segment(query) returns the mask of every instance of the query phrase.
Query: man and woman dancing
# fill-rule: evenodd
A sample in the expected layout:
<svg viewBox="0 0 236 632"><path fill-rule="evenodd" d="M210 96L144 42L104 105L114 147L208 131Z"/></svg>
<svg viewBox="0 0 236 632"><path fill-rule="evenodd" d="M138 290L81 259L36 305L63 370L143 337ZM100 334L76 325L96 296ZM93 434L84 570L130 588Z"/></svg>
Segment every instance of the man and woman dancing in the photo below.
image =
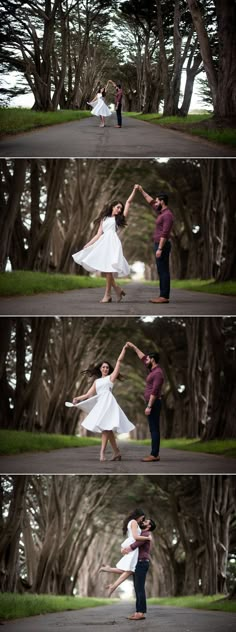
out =
<svg viewBox="0 0 236 632"><path fill-rule="evenodd" d="M109 441L113 451L112 461L120 461L122 457L114 433L129 433L135 428L134 424L130 421L120 407L112 393L114 383L117 379L121 379L120 371L121 363L124 360L126 351L129 349L133 350L148 370L144 395L145 405L144 413L147 417L151 436L151 454L141 460L147 462L155 462L160 460L159 452L160 444L160 425L161 397L164 378L162 370L158 363L159 361L159 356L156 352L145 354L131 342L127 342L124 346L117 360L115 367L105 360L96 366L90 367L85 372L88 376L96 378L86 393L73 398L73 403L65 402L65 406L76 406L88 415L82 423L84 428L92 432L101 433L102 437L100 456L100 461L106 461L105 452Z"/></svg>
<svg viewBox="0 0 236 632"><path fill-rule="evenodd" d="M113 573L119 575L118 579L112 584L107 584L108 594L109 597L115 591L118 586L129 577L133 576L134 587L136 598L136 612L127 618L134 620L145 619L145 615L147 610L145 587L146 576L149 568L150 554L150 550L152 542L151 532L156 528L155 522L151 519L146 519L144 513L141 509L136 509L123 521L123 535L127 536L121 545L122 558L117 563L115 568L109 565L105 565L100 568L100 572L104 572Z"/></svg>
<svg viewBox="0 0 236 632"><path fill-rule="evenodd" d="M121 201L116 200L106 205L95 222L99 226L96 235L86 244L82 250L72 255L75 262L83 267L90 272L98 271L105 274L106 278L106 286L104 296L100 302L109 304L112 300L111 291L114 290L118 301L121 301L125 294L124 290L115 282L115 276L126 277L130 274L130 269L128 263L123 254L121 242L117 234L118 229L126 227L126 221L131 204L137 191L141 192L144 198L152 208L156 215L155 227L153 236L155 257L160 283L160 296L156 298L150 299L150 303L168 303L170 292L170 275L169 262L171 247L170 236L174 218L172 213L168 206L168 197L166 193L161 193L154 199L142 189L141 185L136 184L131 194L124 205Z"/></svg>
<svg viewBox="0 0 236 632"><path fill-rule="evenodd" d="M122 116L121 112L122 108L122 100L123 94L121 84L115 84L112 80L108 80L106 86L102 87L98 84L98 91L94 99L90 102L87 103L92 107L91 114L95 115L100 117L100 127L105 127L105 118L111 116L112 112L105 103L105 99L108 86L111 84L115 87L116 92L115 97L115 106L117 117L117 123L116 128L122 128Z"/></svg>

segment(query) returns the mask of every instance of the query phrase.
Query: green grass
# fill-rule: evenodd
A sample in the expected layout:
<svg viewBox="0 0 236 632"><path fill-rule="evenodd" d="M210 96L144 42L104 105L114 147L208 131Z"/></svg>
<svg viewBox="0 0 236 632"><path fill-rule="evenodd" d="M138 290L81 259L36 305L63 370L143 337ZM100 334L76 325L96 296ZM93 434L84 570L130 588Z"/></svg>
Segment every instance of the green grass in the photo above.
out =
<svg viewBox="0 0 236 632"><path fill-rule="evenodd" d="M13 272L8 272L0 273L0 296L27 295L31 295L43 292L60 292L85 288L101 287L105 286L105 279L100 277L80 276L67 274L45 273L33 271L15 271Z"/></svg>
<svg viewBox="0 0 236 632"><path fill-rule="evenodd" d="M194 123L198 123L210 119L212 115L205 112L199 114L190 114L186 117L179 117L175 116L163 117L162 114L155 113L143 114L132 112L126 112L125 116L137 119L164 125L179 123L183 124Z"/></svg>
<svg viewBox="0 0 236 632"><path fill-rule="evenodd" d="M84 608L88 608L107 605L111 605L115 601L110 599L72 597L68 596L41 595L33 594L28 594L2 593L0 601L0 620L6 620L15 619L49 613L74 610L79 610Z"/></svg>
<svg viewBox="0 0 236 632"><path fill-rule="evenodd" d="M89 598L28 594L2 593L0 603L0 620L4 621L21 618L56 612L61 612L108 605L114 604L117 600L97 598ZM214 610L226 612L236 612L236 602L222 597L222 595L207 596L197 595L183 597L157 598L148 598L148 604L152 605L209 610Z"/></svg>
<svg viewBox="0 0 236 632"><path fill-rule="evenodd" d="M0 108L0 134L13 134L45 126L53 125L81 119L91 116L90 111L66 110L58 110L54 112L39 112L24 108Z"/></svg>
<svg viewBox="0 0 236 632"><path fill-rule="evenodd" d="M179 280L171 279L171 288L181 289L212 294L227 295L236 295L236 281L217 282L212 279L207 280L195 279ZM144 281L145 284L150 285L157 286L157 281Z"/></svg>
<svg viewBox="0 0 236 632"><path fill-rule="evenodd" d="M10 430L0 430L0 454L3 455L17 454L26 452L43 451L47 451L65 448L94 446L95 445L100 445L100 439L95 437L82 437L62 435L58 434L36 433L24 431Z"/></svg>
<svg viewBox="0 0 236 632"><path fill-rule="evenodd" d="M191 127L191 125L195 125L209 120L212 118L212 114L207 113L197 114L190 114L186 117L180 117L174 116L164 117L160 114L155 113L149 114L142 114L133 112L129 112L124 115L140 120L167 127L186 132L192 135L199 136L211 141L236 147L236 128L224 128L220 129L216 127L211 129L203 127Z"/></svg>
<svg viewBox="0 0 236 632"><path fill-rule="evenodd" d="M61 292L70 290L99 287L105 287L105 278L99 277L82 276L67 274L47 273L32 271L14 271L8 272L0 273L0 296L27 295L50 292ZM236 281L227 281L218 283L211 279L209 280L191 279L189 280L172 280L170 285L174 288L208 293L211 294L236 295ZM157 281L140 281L140 283L144 283L151 286L157 287ZM124 279L121 284L131 281Z"/></svg>
<svg viewBox="0 0 236 632"><path fill-rule="evenodd" d="M48 451L56 449L79 447L88 447L96 445L100 445L100 438L96 437L82 437L53 434L28 432L19 430L0 430L0 454L3 455L17 454L26 452L43 451ZM175 438L177 439L161 439L161 447L179 450L223 455L232 457L236 457L236 440L232 439L202 442L198 439ZM138 440L131 439L130 444L137 445L150 446L150 439Z"/></svg>
<svg viewBox="0 0 236 632"><path fill-rule="evenodd" d="M229 600L221 595L203 596L200 593L199 595L187 596L180 597L160 598L152 598L148 599L148 604L150 605L171 606L183 608L191 608L207 610L214 610L226 612L236 612L236 601L232 600Z"/></svg>
<svg viewBox="0 0 236 632"><path fill-rule="evenodd" d="M236 439L215 440L203 442L198 439L176 438L171 439L161 439L161 448L168 448L178 450L183 450L193 452L223 455L229 457L236 457ZM150 445L150 440L148 439L136 441L137 440L130 440L134 443L136 443L139 445Z"/></svg>

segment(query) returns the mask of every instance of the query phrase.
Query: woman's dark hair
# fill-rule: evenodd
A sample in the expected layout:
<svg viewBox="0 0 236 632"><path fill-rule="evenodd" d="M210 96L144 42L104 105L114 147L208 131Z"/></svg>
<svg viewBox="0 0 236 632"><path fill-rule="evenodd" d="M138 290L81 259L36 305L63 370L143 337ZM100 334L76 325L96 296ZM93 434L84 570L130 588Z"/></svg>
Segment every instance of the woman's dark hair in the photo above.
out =
<svg viewBox="0 0 236 632"><path fill-rule="evenodd" d="M105 97L106 95L106 91L104 87L101 91L102 97Z"/></svg>
<svg viewBox="0 0 236 632"><path fill-rule="evenodd" d="M84 370L80 373L85 374L86 374L90 377L101 378L102 376L101 370L100 368L104 362L106 364L109 366L109 371L108 375L109 375L113 372L114 368L107 360L102 360L98 365L94 366L90 366L85 370ZM117 378L117 379L122 381L124 379L122 375L120 373Z"/></svg>
<svg viewBox="0 0 236 632"><path fill-rule="evenodd" d="M122 228L126 226L127 224L126 220L123 214L124 210L124 204L119 200L114 200L114 201L106 205L105 206L99 215L95 220L94 223L95 225L100 223L103 218L107 217L111 217L112 215L112 208L118 204L121 204L122 208L120 214L115 216L116 224L116 228L122 227Z"/></svg>
<svg viewBox="0 0 236 632"><path fill-rule="evenodd" d="M134 519L136 520L138 518L145 515L144 511L141 509L135 509L133 512L126 517L123 523L122 532L123 530L123 535L126 535L127 531L127 526L130 521Z"/></svg>

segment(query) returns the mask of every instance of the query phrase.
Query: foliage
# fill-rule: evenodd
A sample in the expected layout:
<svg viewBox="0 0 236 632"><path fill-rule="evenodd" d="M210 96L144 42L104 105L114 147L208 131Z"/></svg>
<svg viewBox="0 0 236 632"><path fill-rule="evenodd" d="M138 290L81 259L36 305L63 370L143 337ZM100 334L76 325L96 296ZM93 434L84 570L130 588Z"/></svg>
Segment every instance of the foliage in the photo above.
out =
<svg viewBox="0 0 236 632"><path fill-rule="evenodd" d="M57 434L33 433L24 431L4 430L0 430L0 437L1 441L0 454L2 455L17 454L26 452L43 451L57 450L62 448L83 447L100 444L100 439L93 437L64 436Z"/></svg>
<svg viewBox="0 0 236 632"><path fill-rule="evenodd" d="M114 601L110 599L94 598L91 597L87 598L67 596L45 595L40 595L3 593L1 594L0 617L2 621L7 621L12 619L16 619L35 616L41 614L74 610L79 610L85 608L92 608L111 604Z"/></svg>
<svg viewBox="0 0 236 632"><path fill-rule="evenodd" d="M81 120L90 116L90 112L74 110L62 110L55 112L38 112L24 108L0 108L0 134L14 134L23 131L27 131L44 126L59 124L75 120Z"/></svg>
<svg viewBox="0 0 236 632"><path fill-rule="evenodd" d="M86 288L101 287L105 285L105 279L99 278L94 278L90 276L82 277L74 275L68 275L38 272L36 271L30 271L21 270L17 271L0 273L0 296L25 295L30 295L43 292L62 292L68 290L72 290Z"/></svg>
<svg viewBox="0 0 236 632"><path fill-rule="evenodd" d="M202 596L220 595L224 597L227 593L226 575L228 562L235 553L235 482L233 476L159 476L155 475L137 476L41 476L29 476L1 477L2 512L0 554L1 560L1 592L68 595L78 594L82 597L100 597L104 595L106 578L104 572L97 578L98 570L103 562L114 564L120 554L123 519L136 507L142 508L146 516L155 519L157 528L153 535L152 562L147 578L147 597L179 597L195 595L198 602L200 585Z"/></svg>

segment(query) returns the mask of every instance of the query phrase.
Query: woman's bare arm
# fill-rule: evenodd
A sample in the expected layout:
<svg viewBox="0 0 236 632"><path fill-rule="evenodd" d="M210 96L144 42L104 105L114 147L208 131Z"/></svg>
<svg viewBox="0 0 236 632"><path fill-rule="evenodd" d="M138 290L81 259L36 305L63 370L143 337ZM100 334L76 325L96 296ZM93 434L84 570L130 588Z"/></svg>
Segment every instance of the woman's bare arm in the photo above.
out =
<svg viewBox="0 0 236 632"><path fill-rule="evenodd" d="M110 375L110 379L112 383L115 381L118 376L120 372L120 367L121 363L125 356L125 350L126 352L125 346L124 346L117 360L115 367L113 371Z"/></svg>
<svg viewBox="0 0 236 632"><path fill-rule="evenodd" d="M142 536L138 534L138 526L136 520L132 520L131 523L131 531L133 536L136 541L149 541L151 538L151 536Z"/></svg>
<svg viewBox="0 0 236 632"><path fill-rule="evenodd" d="M126 201L124 209L124 213L123 213L126 218L127 216L129 211L130 205L134 198L136 190L134 186L132 193L131 191L131 193L129 197Z"/></svg>
<svg viewBox="0 0 236 632"><path fill-rule="evenodd" d="M95 382L94 382L90 389L84 394L80 396L73 398L73 404L75 404L81 401L89 398L95 395L96 395L96 393Z"/></svg>
<svg viewBox="0 0 236 632"><path fill-rule="evenodd" d="M101 222L98 230L96 234L84 247L84 249L88 247L97 241L101 236L103 232L102 229L102 222Z"/></svg>

